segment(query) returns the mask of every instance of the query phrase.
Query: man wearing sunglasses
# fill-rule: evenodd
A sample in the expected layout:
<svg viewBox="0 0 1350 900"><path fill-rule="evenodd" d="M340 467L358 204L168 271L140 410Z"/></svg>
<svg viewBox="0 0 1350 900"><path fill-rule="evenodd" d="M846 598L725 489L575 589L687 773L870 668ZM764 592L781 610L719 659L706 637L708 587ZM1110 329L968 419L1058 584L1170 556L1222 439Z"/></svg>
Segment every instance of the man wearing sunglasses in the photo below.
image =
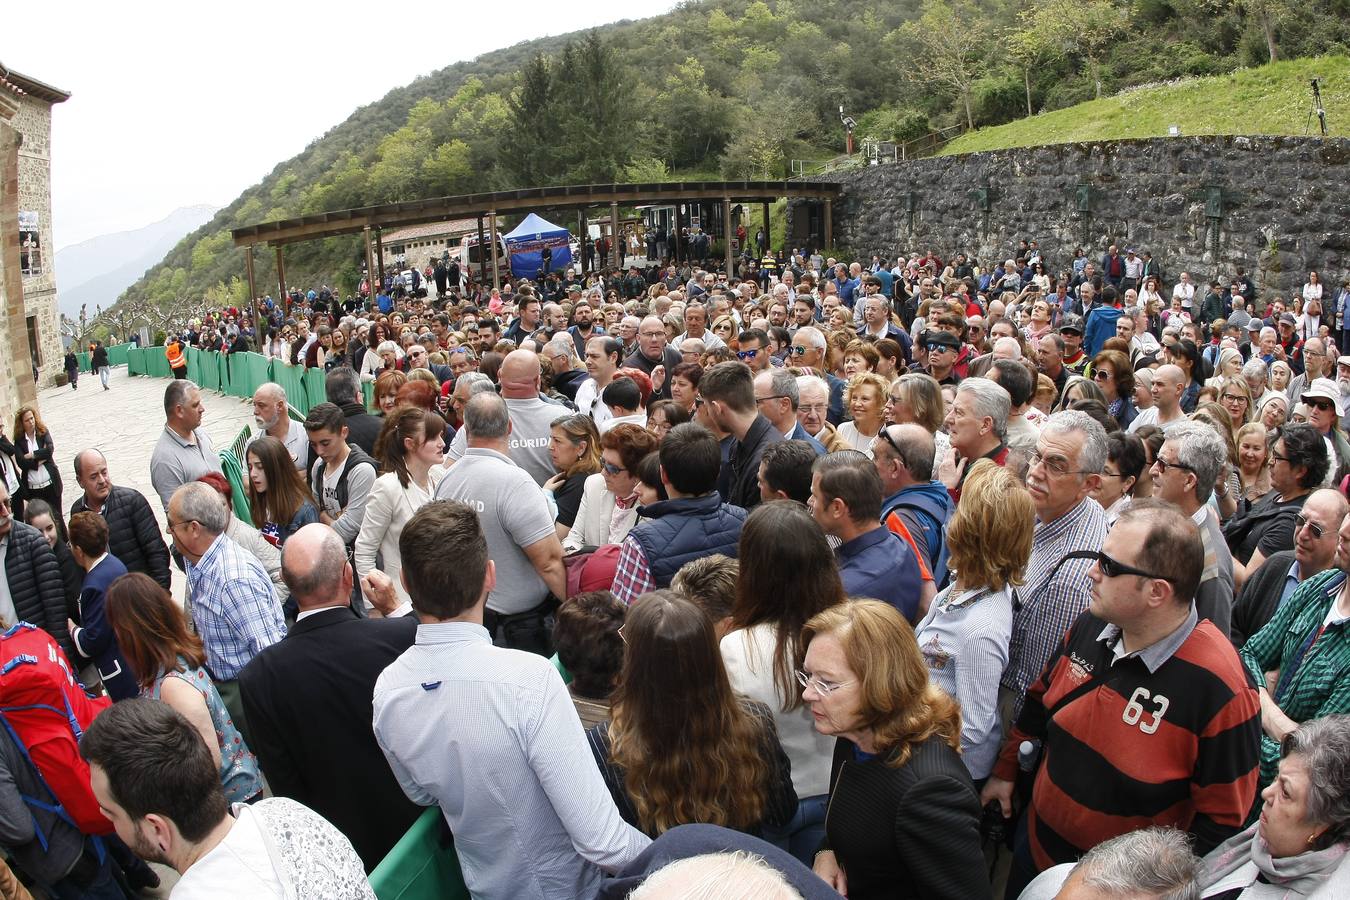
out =
<svg viewBox="0 0 1350 900"><path fill-rule="evenodd" d="M1260 789L1271 783L1277 774L1281 742L1302 722L1330 715L1350 713L1350 695L1347 691L1345 673L1350 665L1350 609L1350 521L1341 522L1334 567L1302 582L1271 620L1244 645L1239 654L1258 685L1263 733L1260 744Z"/></svg>
<svg viewBox="0 0 1350 900"><path fill-rule="evenodd" d="M1300 584L1335 565L1339 530L1350 510L1350 503L1337 489L1320 489L1310 495L1295 519L1295 549L1277 552L1248 580L1234 605L1231 638L1235 646L1240 648L1270 620L1288 601Z"/></svg>
<svg viewBox="0 0 1350 900"><path fill-rule="evenodd" d="M1030 878L1053 865L1072 861L1104 840L1150 825L1173 826L1189 833L1199 856L1242 829L1256 793L1261 707L1252 681L1231 645L1209 621L1198 618L1193 600L1204 567L1202 542L1193 522L1168 504L1149 499L1131 504L1111 530L1090 568L1090 604L1075 620L1039 677L1028 687L1025 703L980 798L984 804L996 799L1009 817L1020 744L1025 740L1044 742L1027 815L1022 819L1007 894L1015 897Z"/></svg>
<svg viewBox="0 0 1350 900"><path fill-rule="evenodd" d="M926 330L921 337L928 361L923 370L941 384L956 384L961 380L954 369L961 347L961 341L950 333L938 330Z"/></svg>
<svg viewBox="0 0 1350 900"><path fill-rule="evenodd" d="M1337 383L1325 378L1316 378L1301 392L1300 400L1309 407L1309 423L1315 427L1323 437L1331 464L1328 473L1331 484L1339 484L1350 471L1350 447L1339 423L1344 414L1344 402Z"/></svg>
<svg viewBox="0 0 1350 900"><path fill-rule="evenodd" d="M1213 428L1203 423L1187 421L1171 429L1157 455L1152 471L1155 496L1175 506L1195 523L1200 533L1204 554L1204 567L1195 597L1197 614L1202 619L1209 619L1226 636L1230 636L1234 588L1232 556L1224 539L1217 514L1208 502L1227 456L1223 440Z"/></svg>

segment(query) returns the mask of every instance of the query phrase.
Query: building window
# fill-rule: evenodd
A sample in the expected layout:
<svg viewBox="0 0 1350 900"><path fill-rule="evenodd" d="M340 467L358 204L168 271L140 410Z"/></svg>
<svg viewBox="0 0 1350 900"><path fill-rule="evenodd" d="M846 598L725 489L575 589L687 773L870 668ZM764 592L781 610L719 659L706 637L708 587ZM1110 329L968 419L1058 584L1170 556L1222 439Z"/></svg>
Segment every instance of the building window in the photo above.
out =
<svg viewBox="0 0 1350 900"><path fill-rule="evenodd" d="M37 317L35 316L28 316L26 320L28 340L29 344L30 356L34 366L41 367L43 364L41 353L41 347L39 339Z"/></svg>

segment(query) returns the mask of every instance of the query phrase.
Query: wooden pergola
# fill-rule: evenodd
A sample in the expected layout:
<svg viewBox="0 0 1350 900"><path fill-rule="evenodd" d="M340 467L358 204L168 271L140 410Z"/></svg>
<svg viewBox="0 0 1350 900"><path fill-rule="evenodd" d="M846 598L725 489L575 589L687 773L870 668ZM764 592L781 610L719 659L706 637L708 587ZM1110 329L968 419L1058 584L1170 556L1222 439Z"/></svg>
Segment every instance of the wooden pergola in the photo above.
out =
<svg viewBox="0 0 1350 900"><path fill-rule="evenodd" d="M734 203L762 203L764 232L769 232L769 204L781 197L822 201L824 209L824 245L832 245L832 207L842 188L838 182L720 181L593 185L525 189L443 197L335 211L246 226L231 231L235 247L243 247L251 302L257 303L252 250L260 243L275 248L279 292L286 296L284 248L287 244L358 233L364 234L367 273L383 273L383 230L465 218L477 218L480 253L480 279L487 280L486 248L491 247L493 284L501 286L496 249L498 241L497 217L504 213L542 210L577 209L581 239L585 240L588 209L609 206L614 264L621 264L622 249L617 236L619 206L674 204L677 236L682 228L680 204L698 200L723 203L727 272L732 270L734 259L731 247L731 208ZM674 241L675 257L679 259L679 240Z"/></svg>

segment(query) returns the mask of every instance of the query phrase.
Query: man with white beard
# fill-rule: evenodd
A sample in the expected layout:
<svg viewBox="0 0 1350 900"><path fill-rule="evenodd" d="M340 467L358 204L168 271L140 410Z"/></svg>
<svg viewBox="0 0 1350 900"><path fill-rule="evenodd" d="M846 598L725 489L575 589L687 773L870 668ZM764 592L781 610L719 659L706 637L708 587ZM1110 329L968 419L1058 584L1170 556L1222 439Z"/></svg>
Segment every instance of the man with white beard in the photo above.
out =
<svg viewBox="0 0 1350 900"><path fill-rule="evenodd" d="M1336 379L1342 398L1346 400L1350 400L1350 355L1346 355L1338 357L1336 368Z"/></svg>

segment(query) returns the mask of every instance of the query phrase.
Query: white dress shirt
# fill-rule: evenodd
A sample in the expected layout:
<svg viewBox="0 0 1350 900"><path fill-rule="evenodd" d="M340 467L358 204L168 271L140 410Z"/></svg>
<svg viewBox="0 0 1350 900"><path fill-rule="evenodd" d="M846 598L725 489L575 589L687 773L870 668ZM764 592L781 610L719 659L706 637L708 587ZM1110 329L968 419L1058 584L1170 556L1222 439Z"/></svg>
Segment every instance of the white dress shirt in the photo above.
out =
<svg viewBox="0 0 1350 900"><path fill-rule="evenodd" d="M417 804L439 806L450 826L466 884L475 900L568 900L596 895L604 871L616 872L649 846L651 840L622 820L592 756L578 714L557 670L543 656L494 647L485 628L464 621L419 625L416 642L381 674L374 689L374 732L404 792Z"/></svg>

